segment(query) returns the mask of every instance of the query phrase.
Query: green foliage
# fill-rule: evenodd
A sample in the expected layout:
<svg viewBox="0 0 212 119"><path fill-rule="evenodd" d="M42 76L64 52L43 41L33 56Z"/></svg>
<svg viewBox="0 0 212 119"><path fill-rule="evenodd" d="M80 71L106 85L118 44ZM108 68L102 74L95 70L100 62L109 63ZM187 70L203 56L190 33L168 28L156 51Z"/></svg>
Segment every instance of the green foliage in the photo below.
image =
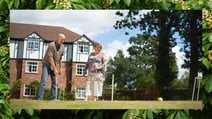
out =
<svg viewBox="0 0 212 119"><path fill-rule="evenodd" d="M34 80L34 81L30 83L30 86L35 89L36 93L38 91L40 83L36 80Z"/></svg>
<svg viewBox="0 0 212 119"><path fill-rule="evenodd" d="M160 114L162 114L162 110L158 109L143 110L135 109L131 109L127 111L126 111L123 116L122 119L152 119L160 117L163 118L163 115Z"/></svg>
<svg viewBox="0 0 212 119"><path fill-rule="evenodd" d="M65 91L65 100L75 100L75 91Z"/></svg>
<svg viewBox="0 0 212 119"><path fill-rule="evenodd" d="M171 88L175 90L184 90L188 89L189 77L189 72L185 72L181 78L180 79L176 79L171 82Z"/></svg>
<svg viewBox="0 0 212 119"><path fill-rule="evenodd" d="M9 100L10 90L9 91L10 88L8 84L0 84L0 99L5 100Z"/></svg>
<svg viewBox="0 0 212 119"><path fill-rule="evenodd" d="M21 109L23 110L19 109L15 109L17 110L13 110L13 117L15 117L15 119L40 119L40 114L41 110L35 109Z"/></svg>
<svg viewBox="0 0 212 119"><path fill-rule="evenodd" d="M204 109L209 109L207 108L212 107L212 74L211 76L212 70L211 53L212 48L211 31L212 33L211 26L211 19L207 19L211 16L211 12L206 10L203 10L203 26L202 43L202 49L203 53L202 62L204 66L203 69L203 85L205 92L205 96L203 100L204 105Z"/></svg>
<svg viewBox="0 0 212 119"><path fill-rule="evenodd" d="M175 111L171 111L168 116L167 119L191 119L191 117L189 115L189 111L187 110L173 110Z"/></svg>
<svg viewBox="0 0 212 119"><path fill-rule="evenodd" d="M19 80L14 81L14 85L12 90L11 88L12 92L20 91L21 85L21 79L17 79Z"/></svg>
<svg viewBox="0 0 212 119"><path fill-rule="evenodd" d="M207 0L188 0L184 1L180 0L175 0L172 2L169 0L108 0L68 0L68 3L63 4L65 0L60 0L62 1L62 5L57 4L51 1L54 0L1 0L0 3L0 35L1 42L0 43L1 49L6 49L6 53L1 51L0 56L1 61L0 70L0 84L1 89L0 92L1 96L0 103L0 118L10 119L17 118L32 118L34 117L38 119L39 111L33 110L22 110L14 111L12 117L12 112L9 106L9 101L6 99L9 95L9 89L10 91L9 84L9 53L8 41L9 31L9 9L36 9L34 8L41 9L150 9L148 8L155 9L176 9L180 10L185 9L195 9L195 10L204 8L208 9L212 9L212 2ZM208 74L211 74L212 65L207 56L208 55L208 51L212 49L211 46L211 38L209 37L211 33L211 29L209 29L207 21L203 21L203 44L202 49L203 53L203 57L202 59L204 67L204 72L205 76L203 78L204 85L206 91L206 95L205 99L206 101L204 107L208 107L208 101L210 105L212 105L212 101L211 86L212 88L211 81L212 77ZM188 115L188 111L181 110L171 111L167 110L163 110L162 114L171 119L186 118L190 118ZM152 118L152 113L154 117L161 118L157 115L161 113L157 113L151 110L147 110L144 117ZM137 114L138 118L141 117L140 113L145 111L133 111ZM206 115L212 112L204 110L202 112L198 112ZM74 114L84 114L78 111ZM89 113L98 114L103 114L101 113L94 113L92 111ZM122 116L125 118L127 119L127 116ZM208 119L211 117L209 114ZM117 114L113 114L114 117ZM149 116L147 116L149 111ZM100 117L99 115L95 117Z"/></svg>
<svg viewBox="0 0 212 119"><path fill-rule="evenodd" d="M1 99L0 100L0 119L16 119L14 118L13 117L12 115L13 113L9 106L9 102L7 100Z"/></svg>
<svg viewBox="0 0 212 119"><path fill-rule="evenodd" d="M203 0L199 1L195 0L189 0L185 1L179 0L172 0L174 1L168 0L9 0L1 0L1 5L10 9L27 9L25 8L32 9L159 9L168 10L173 9L180 10L185 9L183 10L188 10L192 9L199 10L203 8L211 9L212 7L212 2L207 0Z"/></svg>
<svg viewBox="0 0 212 119"><path fill-rule="evenodd" d="M74 100L75 98L75 92L73 91L67 91L59 89L58 90L58 94L57 97L58 95L57 99L60 100ZM44 95L43 99L46 100L50 100L50 90L49 89L45 89L44 94Z"/></svg>
<svg viewBox="0 0 212 119"><path fill-rule="evenodd" d="M55 7L52 0L36 0L36 9L50 9Z"/></svg>
<svg viewBox="0 0 212 119"><path fill-rule="evenodd" d="M185 10L192 9L199 10L203 8L211 9L212 7L212 3L211 1L203 0L202 1L190 0L185 1L177 0L169 1L171 0L26 0L9 0L11 1L6 0L2 0L1 3L3 5L8 6L9 9L22 9L26 8L31 9L159 9L168 10L173 9L180 10L184 9Z"/></svg>
<svg viewBox="0 0 212 119"><path fill-rule="evenodd" d="M75 91L68 91L67 89L67 91L60 89L58 89L58 100L75 100Z"/></svg>
<svg viewBox="0 0 212 119"><path fill-rule="evenodd" d="M6 45L2 45L4 46L0 46L0 72L1 76L0 74L0 79L3 79L1 80L0 81L0 83L9 83L9 76L8 78L9 74L9 47Z"/></svg>
<svg viewBox="0 0 212 119"><path fill-rule="evenodd" d="M122 16L124 19L117 21L114 27L117 29L126 29L131 31L135 29L140 29L141 33L136 37L132 37L129 41L132 46L128 50L130 57L130 61L134 64L137 69L133 70L133 76L135 73L135 77L131 78L140 82L134 82L139 88L142 84L141 80L144 79L154 80L157 84L157 86L161 89L165 87L169 88L171 81L177 78L178 69L177 67L175 54L170 49L176 45L176 41L173 37L177 30L176 30L179 26L176 25L176 23L180 22L180 19L186 19L184 18L177 18L181 15L182 17L183 12L179 11L152 11L142 16L142 11L134 10L130 10L126 16L123 17L123 14L121 12L117 12L117 15ZM129 35L128 31L125 33Z"/></svg>
<svg viewBox="0 0 212 119"><path fill-rule="evenodd" d="M9 4L5 6L6 8L8 6L9 9L25 9L26 8L31 9L35 9L36 5L35 4L37 0L9 0L9 3L8 0L1 0L6 2ZM52 0L48 0L50 1Z"/></svg>
<svg viewBox="0 0 212 119"><path fill-rule="evenodd" d="M46 100L50 100L50 90L49 89L45 89L44 92L44 94L43 99Z"/></svg>
<svg viewBox="0 0 212 119"><path fill-rule="evenodd" d="M154 118L159 119L166 119L164 118L169 119L191 119L191 116L189 116L189 111L187 110L166 110L154 109L144 110L134 109L132 110L133 109L126 111L123 116L122 119L156 119Z"/></svg>
<svg viewBox="0 0 212 119"><path fill-rule="evenodd" d="M123 52L120 50L119 49L115 57L113 58L115 59L110 59L108 63L107 70L108 74L107 72L107 76L106 79L107 77L105 84L111 85L112 75L113 74L115 75L114 80L115 80L115 84L117 84L117 88L120 89L125 89L128 84L130 78L129 73L131 69L132 63L130 63L130 60L124 56Z"/></svg>
<svg viewBox="0 0 212 119"><path fill-rule="evenodd" d="M9 48L8 44L9 26L9 12L7 8L8 0L3 0L1 1L0 2L0 9L1 7L0 14L0 40L1 38L0 47L0 118L7 119L13 119L12 114L12 110L10 109L9 102L10 89L9 82Z"/></svg>
<svg viewBox="0 0 212 119"><path fill-rule="evenodd" d="M206 74L208 75L204 75L203 80L204 78L203 82L204 88L205 86L205 91L208 93L212 92L212 74Z"/></svg>
<svg viewBox="0 0 212 119"><path fill-rule="evenodd" d="M157 61L158 42L155 36L146 35L138 34L137 37L131 37L129 40L129 41L132 46L128 48L128 51L130 55L129 58L133 68L131 70L132 73L128 74L132 77L130 78L134 83L133 89L134 88L146 88L155 87L155 78L154 80L155 75L156 65L155 65Z"/></svg>

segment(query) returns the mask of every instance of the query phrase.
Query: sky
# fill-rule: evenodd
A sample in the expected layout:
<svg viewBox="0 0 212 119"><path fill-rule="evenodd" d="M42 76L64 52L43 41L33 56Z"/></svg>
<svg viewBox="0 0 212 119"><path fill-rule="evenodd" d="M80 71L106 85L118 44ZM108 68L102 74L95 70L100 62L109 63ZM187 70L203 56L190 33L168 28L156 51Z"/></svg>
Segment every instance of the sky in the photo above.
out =
<svg viewBox="0 0 212 119"><path fill-rule="evenodd" d="M137 30L130 31L130 35L125 35L125 30L123 29L119 30L115 30L113 26L114 24L115 26L116 21L121 19L123 18L116 15L115 14L116 10L10 10L10 22L17 23L25 23L43 25L47 25L58 26L63 27L79 34L84 34L90 38L91 39L101 43L103 45L103 49L102 51L106 54L108 58L112 58L115 56L118 49L122 50L126 57L128 54L127 50L130 45L128 41L131 36L135 36L141 31ZM177 63L179 69L179 73L178 78L180 78L184 72L186 70L184 69L180 68L183 63L184 56L184 52L180 52L180 48L177 44L172 50L176 53ZM141 12L144 14L150 11L148 10L142 10ZM126 14L128 10L122 10L122 12Z"/></svg>

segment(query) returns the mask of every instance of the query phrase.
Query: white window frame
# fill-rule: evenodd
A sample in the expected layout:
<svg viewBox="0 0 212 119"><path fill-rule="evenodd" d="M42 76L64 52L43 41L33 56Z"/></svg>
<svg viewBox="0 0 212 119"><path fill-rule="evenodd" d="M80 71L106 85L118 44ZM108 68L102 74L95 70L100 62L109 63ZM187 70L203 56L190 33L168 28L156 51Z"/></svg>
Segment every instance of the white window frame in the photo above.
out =
<svg viewBox="0 0 212 119"><path fill-rule="evenodd" d="M40 46L40 42L39 39L32 38L28 38L27 45L27 49L32 50L39 50Z"/></svg>
<svg viewBox="0 0 212 119"><path fill-rule="evenodd" d="M84 74L86 64L76 64L76 75L81 76L83 76L83 72Z"/></svg>
<svg viewBox="0 0 212 119"><path fill-rule="evenodd" d="M26 65L25 72L28 73L38 73L38 61L26 61ZM30 70L31 67L31 72ZM35 71L34 72L34 70L35 70Z"/></svg>
<svg viewBox="0 0 212 119"><path fill-rule="evenodd" d="M41 40L39 36L35 33L32 33L32 34L28 36L25 38L27 41L27 49L30 50L39 50L40 48L40 40Z"/></svg>
<svg viewBox="0 0 212 119"><path fill-rule="evenodd" d="M86 87L75 87L75 95L76 99L85 99L86 93Z"/></svg>
<svg viewBox="0 0 212 119"><path fill-rule="evenodd" d="M88 54L89 52L89 42L84 42L80 41L82 42L78 42L78 47L77 45L78 53L81 54Z"/></svg>
<svg viewBox="0 0 212 119"><path fill-rule="evenodd" d="M30 87L30 85L24 84L24 87L23 96L28 97L36 97L36 93L35 88ZM28 90L28 94L26 94L27 92Z"/></svg>

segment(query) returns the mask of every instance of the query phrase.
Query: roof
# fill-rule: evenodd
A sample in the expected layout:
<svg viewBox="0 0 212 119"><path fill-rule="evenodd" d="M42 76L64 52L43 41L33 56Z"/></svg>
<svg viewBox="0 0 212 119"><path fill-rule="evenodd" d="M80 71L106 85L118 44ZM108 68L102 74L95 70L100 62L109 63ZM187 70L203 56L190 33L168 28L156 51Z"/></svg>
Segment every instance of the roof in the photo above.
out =
<svg viewBox="0 0 212 119"><path fill-rule="evenodd" d="M24 39L27 36L33 32L35 32L46 41L53 41L57 39L59 33L63 33L66 37L66 38L65 42L69 43L74 41L81 37L82 36L63 27L55 26L40 25L30 24L14 23L10 23L10 38L20 39Z"/></svg>

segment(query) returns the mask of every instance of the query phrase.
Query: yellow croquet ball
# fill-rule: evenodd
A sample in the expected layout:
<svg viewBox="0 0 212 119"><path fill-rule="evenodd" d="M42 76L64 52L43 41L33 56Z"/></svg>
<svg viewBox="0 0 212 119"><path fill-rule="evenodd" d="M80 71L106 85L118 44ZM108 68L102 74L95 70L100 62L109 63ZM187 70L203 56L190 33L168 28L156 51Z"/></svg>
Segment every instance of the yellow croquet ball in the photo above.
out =
<svg viewBox="0 0 212 119"><path fill-rule="evenodd" d="M162 97L158 97L157 100L159 101L163 101L163 98Z"/></svg>

